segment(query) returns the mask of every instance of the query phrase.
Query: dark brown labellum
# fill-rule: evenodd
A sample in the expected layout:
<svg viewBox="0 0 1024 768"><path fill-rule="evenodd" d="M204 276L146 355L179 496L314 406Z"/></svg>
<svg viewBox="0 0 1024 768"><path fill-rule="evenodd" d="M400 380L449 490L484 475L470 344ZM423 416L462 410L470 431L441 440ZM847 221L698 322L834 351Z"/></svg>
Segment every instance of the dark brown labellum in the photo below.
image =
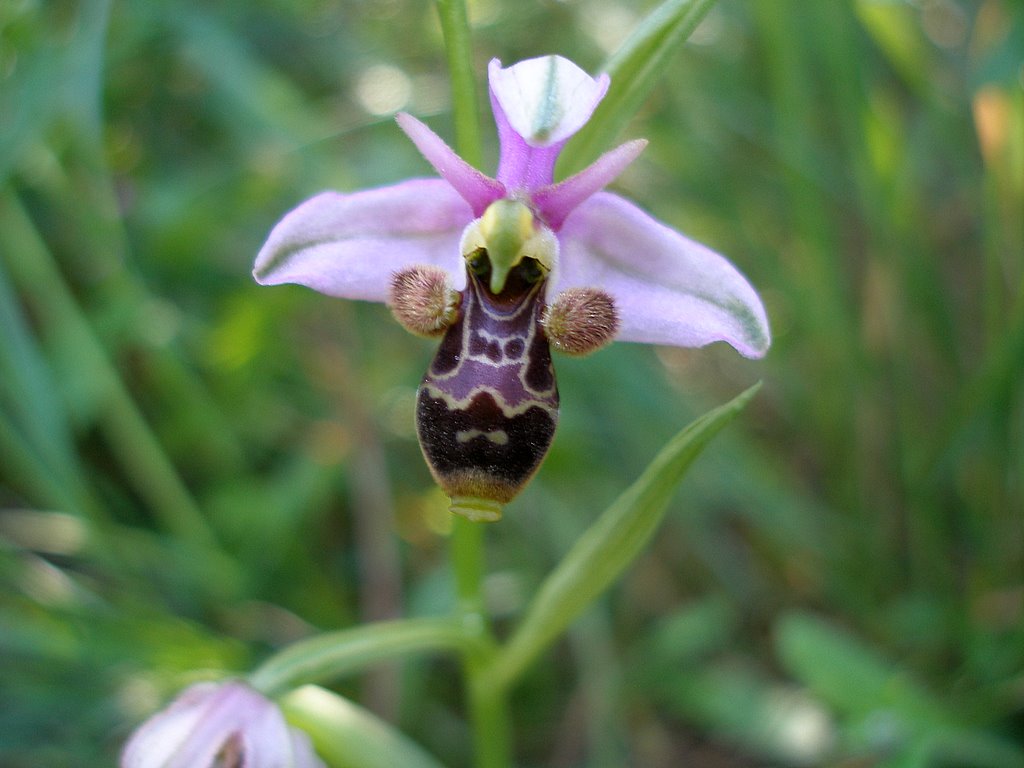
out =
<svg viewBox="0 0 1024 768"><path fill-rule="evenodd" d="M417 430L422 450L437 482L453 498L452 510L477 519L498 520L501 506L517 495L539 467L551 444L557 423L559 399L548 340L540 324L543 307L543 275L533 259L526 259L511 272L500 295L496 296L487 289L489 270L485 252L475 254L467 265L467 286L463 293L458 320L448 328L419 390L417 406Z"/></svg>

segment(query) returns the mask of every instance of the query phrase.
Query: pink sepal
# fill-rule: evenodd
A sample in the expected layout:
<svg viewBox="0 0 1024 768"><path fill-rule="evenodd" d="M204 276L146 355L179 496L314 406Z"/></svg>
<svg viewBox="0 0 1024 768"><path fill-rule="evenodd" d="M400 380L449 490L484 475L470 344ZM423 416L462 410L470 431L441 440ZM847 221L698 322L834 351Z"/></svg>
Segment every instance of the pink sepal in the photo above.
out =
<svg viewBox="0 0 1024 768"><path fill-rule="evenodd" d="M440 179L411 179L392 186L352 193L324 192L297 206L274 227L256 260L253 276L263 285L298 283L331 296L382 302L387 298L391 277L396 271L416 263L441 266L453 276L453 288L462 289L465 277L458 245L463 230L473 218L469 206L447 181Z"/></svg>
<svg viewBox="0 0 1024 768"><path fill-rule="evenodd" d="M740 272L726 258L660 223L632 203L612 193L600 192L583 203L567 218L559 235L561 245L560 276L548 295L552 296L569 287L594 287L605 291L614 297L621 321L619 340L699 348L716 341L726 341L746 357L762 357L770 345L770 333L766 314L760 298Z"/></svg>

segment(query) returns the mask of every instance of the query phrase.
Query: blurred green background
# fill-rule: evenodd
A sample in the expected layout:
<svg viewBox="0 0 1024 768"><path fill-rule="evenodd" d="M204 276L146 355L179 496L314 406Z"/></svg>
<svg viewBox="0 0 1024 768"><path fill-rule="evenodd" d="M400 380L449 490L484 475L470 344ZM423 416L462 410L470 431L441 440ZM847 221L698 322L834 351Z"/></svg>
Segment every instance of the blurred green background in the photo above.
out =
<svg viewBox="0 0 1024 768"><path fill-rule="evenodd" d="M776 340L765 361L745 361L723 345L697 351L617 345L583 360L558 360L564 415L553 450L539 477L488 533L488 599L501 629L577 535L642 469L665 440L690 419L763 377L765 389L690 472L656 541L622 581L523 682L512 703L520 766L1022 766L1024 755L1024 7L1013 0L720 0L670 66L623 138L647 137L651 145L616 186L662 219L731 257L764 296ZM435 615L451 608L446 509L420 457L412 425L413 396L434 344L406 335L381 307L336 301L298 287L257 288L248 272L264 236L285 211L321 189L354 190L431 172L390 117L405 108L453 140L443 44L431 2L334 0L0 0L0 766L109 766L132 727L195 678L246 670L276 648L313 632L396 615ZM487 62L559 52L593 72L653 4L608 0L480 0L469 5L482 85ZM472 762L454 659L376 669L337 688L390 719L453 767ZM497 152L488 113L484 122L491 173Z"/></svg>

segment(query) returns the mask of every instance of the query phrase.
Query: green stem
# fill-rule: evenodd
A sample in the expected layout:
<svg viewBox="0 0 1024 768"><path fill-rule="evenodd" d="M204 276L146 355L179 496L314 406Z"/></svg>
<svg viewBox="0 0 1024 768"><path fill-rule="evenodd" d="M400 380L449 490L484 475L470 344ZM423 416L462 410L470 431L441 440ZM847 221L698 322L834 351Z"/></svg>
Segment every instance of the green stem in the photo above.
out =
<svg viewBox="0 0 1024 768"><path fill-rule="evenodd" d="M473 64L468 16L464 0L435 0L442 28L453 95L453 112L456 140L455 146L462 158L478 169L483 161L478 117L478 108L475 71Z"/></svg>
<svg viewBox="0 0 1024 768"><path fill-rule="evenodd" d="M479 620L483 624L483 611L482 584L484 573L483 541L484 527L481 523L475 523L462 516L454 516L451 540L451 554L460 614L464 622Z"/></svg>
<svg viewBox="0 0 1024 768"><path fill-rule="evenodd" d="M511 738L507 702L503 691L488 684L488 681L475 671L467 673L469 677L469 702L472 720L477 768L508 768L512 767L511 750ZM483 664L475 664L476 669L483 669Z"/></svg>
<svg viewBox="0 0 1024 768"><path fill-rule="evenodd" d="M482 591L484 571L484 525L455 515L451 541L451 552L462 630L474 643L463 656L463 670L467 688L468 704L478 768L508 768L511 764L511 747L507 705L504 691L491 683L487 671L495 654L495 643L489 628L485 611Z"/></svg>

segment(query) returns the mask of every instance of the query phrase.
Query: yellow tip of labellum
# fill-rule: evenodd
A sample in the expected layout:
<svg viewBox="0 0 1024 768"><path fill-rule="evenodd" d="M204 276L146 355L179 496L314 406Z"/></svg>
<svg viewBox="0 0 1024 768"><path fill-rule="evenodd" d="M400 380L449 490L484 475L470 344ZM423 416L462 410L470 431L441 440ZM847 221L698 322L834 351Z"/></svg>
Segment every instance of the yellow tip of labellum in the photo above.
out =
<svg viewBox="0 0 1024 768"><path fill-rule="evenodd" d="M475 522L495 522L501 519L502 515L503 505L493 500L464 496L453 496L451 499L450 512L461 515Z"/></svg>

